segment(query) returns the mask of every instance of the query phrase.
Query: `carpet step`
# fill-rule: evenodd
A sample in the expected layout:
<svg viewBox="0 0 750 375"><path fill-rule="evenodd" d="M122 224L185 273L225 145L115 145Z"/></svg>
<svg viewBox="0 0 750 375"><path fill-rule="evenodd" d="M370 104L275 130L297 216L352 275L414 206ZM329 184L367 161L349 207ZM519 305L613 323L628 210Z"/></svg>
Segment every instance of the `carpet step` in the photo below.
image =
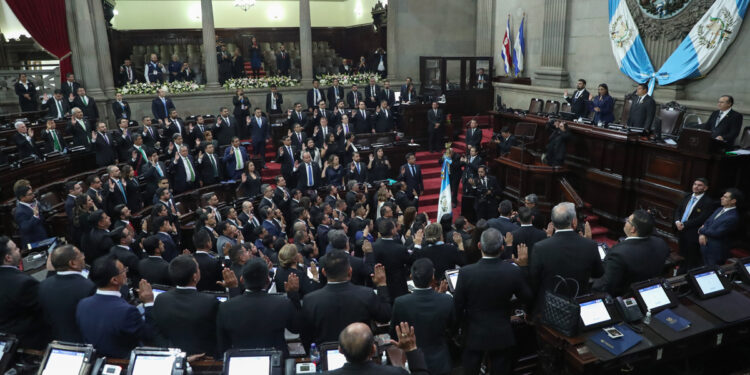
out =
<svg viewBox="0 0 750 375"><path fill-rule="evenodd" d="M609 230L603 227L599 226L592 226L591 231L593 236L605 235L609 233Z"/></svg>

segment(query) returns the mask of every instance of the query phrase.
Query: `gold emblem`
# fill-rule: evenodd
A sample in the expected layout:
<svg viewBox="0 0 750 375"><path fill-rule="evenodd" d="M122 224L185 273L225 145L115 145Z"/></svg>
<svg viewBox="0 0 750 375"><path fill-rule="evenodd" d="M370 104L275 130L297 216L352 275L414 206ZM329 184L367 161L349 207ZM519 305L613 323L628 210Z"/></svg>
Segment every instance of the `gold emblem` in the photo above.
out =
<svg viewBox="0 0 750 375"><path fill-rule="evenodd" d="M613 42L620 48L624 46L629 44L635 37L632 25L630 25L624 16L620 15L615 20L610 26L610 37Z"/></svg>
<svg viewBox="0 0 750 375"><path fill-rule="evenodd" d="M719 12L719 17L709 17L709 20L703 24L699 25L697 31L698 37L696 43L701 46L705 47L709 49L714 49L724 41L729 38L737 21L728 9L722 8Z"/></svg>

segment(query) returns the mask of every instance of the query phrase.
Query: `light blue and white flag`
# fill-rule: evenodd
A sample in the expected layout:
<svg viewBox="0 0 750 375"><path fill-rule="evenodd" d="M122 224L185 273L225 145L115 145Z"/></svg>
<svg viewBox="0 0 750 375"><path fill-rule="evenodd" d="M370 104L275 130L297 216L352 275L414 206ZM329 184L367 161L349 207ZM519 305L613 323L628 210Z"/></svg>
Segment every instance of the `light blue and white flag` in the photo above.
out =
<svg viewBox="0 0 750 375"><path fill-rule="evenodd" d="M437 217L437 222L440 222L441 217L445 214L452 214L452 198L449 174L450 172L450 166L452 162L451 158L445 156L441 173L441 185L439 197Z"/></svg>
<svg viewBox="0 0 750 375"><path fill-rule="evenodd" d="M524 69L524 52L525 48L524 35L523 29L524 29L525 14L520 24L514 46L512 54L513 54L513 63L515 71L515 75L519 76Z"/></svg>
<svg viewBox="0 0 750 375"><path fill-rule="evenodd" d="M632 79L637 82L644 82L651 79L654 75L654 69L639 33L637 26L634 21L627 5L626 0L609 0L609 32L612 49L618 66L623 73ZM650 83L650 90L653 86L652 80Z"/></svg>
<svg viewBox="0 0 750 375"><path fill-rule="evenodd" d="M693 27L688 35L663 65L657 74L659 85L666 85L685 78L698 78L704 76L715 66L737 36L750 0L717 0Z"/></svg>

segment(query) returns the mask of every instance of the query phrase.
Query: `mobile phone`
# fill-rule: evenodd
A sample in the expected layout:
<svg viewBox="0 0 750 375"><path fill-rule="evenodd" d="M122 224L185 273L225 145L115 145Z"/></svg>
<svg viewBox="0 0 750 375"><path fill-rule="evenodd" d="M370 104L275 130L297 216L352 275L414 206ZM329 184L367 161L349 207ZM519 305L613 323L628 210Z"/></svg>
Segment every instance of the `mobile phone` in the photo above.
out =
<svg viewBox="0 0 750 375"><path fill-rule="evenodd" d="M612 339L617 339L625 336L624 335L621 331L620 331L614 327L605 327L607 328L603 328L604 332Z"/></svg>

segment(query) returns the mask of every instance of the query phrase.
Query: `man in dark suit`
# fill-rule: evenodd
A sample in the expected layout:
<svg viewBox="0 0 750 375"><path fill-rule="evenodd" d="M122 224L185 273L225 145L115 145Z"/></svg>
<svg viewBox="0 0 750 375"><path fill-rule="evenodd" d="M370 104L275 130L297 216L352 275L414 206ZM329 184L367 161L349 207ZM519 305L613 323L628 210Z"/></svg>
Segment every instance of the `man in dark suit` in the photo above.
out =
<svg viewBox="0 0 750 375"><path fill-rule="evenodd" d="M188 150L186 146L181 146L179 152L176 152L174 158L167 167L169 172L173 177L174 194L179 194L185 191L193 189L196 186L197 178L195 166L192 156L188 154Z"/></svg>
<svg viewBox="0 0 750 375"><path fill-rule="evenodd" d="M170 261L176 257L179 253L177 245L172 237L172 233L176 233L175 225L171 223L168 216L163 217L158 217L153 220L153 226L157 233L156 235L163 244L164 246L164 251L162 252L162 256L166 261Z"/></svg>
<svg viewBox="0 0 750 375"><path fill-rule="evenodd" d="M736 234L739 227L739 219L740 215L737 209L738 204L744 197L741 191L735 188L729 188L722 196L720 200L721 206L715 210L698 231L700 243L704 264L708 266L714 266L723 265L729 256L730 244Z"/></svg>
<svg viewBox="0 0 750 375"><path fill-rule="evenodd" d="M388 105L388 103L386 100L382 100L379 107L376 110L374 131L379 133L390 132L394 131L394 119L393 112Z"/></svg>
<svg viewBox="0 0 750 375"><path fill-rule="evenodd" d="M364 101L360 101L357 109L351 111L351 117L350 122L354 123L354 133L370 133L373 128L373 121L375 117L369 114L366 109ZM343 115L342 120L343 122Z"/></svg>
<svg viewBox="0 0 750 375"><path fill-rule="evenodd" d="M384 100L386 101L389 107L393 106L395 102L395 92L391 89L389 81L384 81L384 85L380 93L378 100L381 102Z"/></svg>
<svg viewBox="0 0 750 375"><path fill-rule="evenodd" d="M69 103L72 103L78 94L78 89L82 86L77 82L75 81L75 77L73 73L66 73L66 81L62 85L61 89L63 94L63 97L69 101Z"/></svg>
<svg viewBox="0 0 750 375"><path fill-rule="evenodd" d="M91 137L92 145L92 149L95 154L96 162L97 166L102 167L108 166L116 163L117 158L115 150L115 142L113 136L107 134L107 126L104 122L97 123L97 131L92 133Z"/></svg>
<svg viewBox="0 0 750 375"><path fill-rule="evenodd" d="M174 285L174 284L169 276L168 269L169 263L163 259L161 255L164 251L164 245L157 235L152 235L143 240L143 246L144 250L148 256L145 258L140 260L138 266L141 276L151 284L168 285Z"/></svg>
<svg viewBox="0 0 750 375"><path fill-rule="evenodd" d="M533 226L532 223L533 217L532 210L522 205L518 210L518 219L521 224L520 228L506 234L505 239L505 250L501 258L508 259L518 257L517 249L520 244L524 244L528 248L528 253L527 257L531 260L534 246L538 242L547 238L546 232Z"/></svg>
<svg viewBox="0 0 750 375"><path fill-rule="evenodd" d="M65 245L56 248L50 255L50 262L56 273L41 282L39 286L39 301L45 321L51 330L51 339L72 342L83 342L76 320L76 308L79 301L94 294L96 290L95 284L81 273L85 266L85 258L82 252L72 245Z"/></svg>
<svg viewBox="0 0 750 375"><path fill-rule="evenodd" d="M54 119L47 119L46 124L47 128L42 135L42 139L44 140L44 148L43 152L46 153L54 152L55 151L62 152L67 149L67 143L60 132L56 130L56 124Z"/></svg>
<svg viewBox="0 0 750 375"><path fill-rule="evenodd" d="M337 78L333 78L332 86L328 88L327 93L328 102L333 106L341 100L345 100L345 95L343 87L339 85L339 81Z"/></svg>
<svg viewBox="0 0 750 375"><path fill-rule="evenodd" d="M44 220L39 211L39 206L31 187L27 185L21 185L16 188L14 192L18 202L15 211L14 219L18 227L18 231L21 241L20 246L24 248L27 244L43 240L47 238L47 233L44 224Z"/></svg>
<svg viewBox="0 0 750 375"><path fill-rule="evenodd" d="M458 277L454 300L458 320L467 322L466 333L466 344L462 361L465 374L478 374L482 360L485 353L489 360L492 374L510 374L512 354L512 350L515 345L515 340L509 317L512 315L510 301L513 294L522 302L528 303L532 301L533 295L519 267L507 262L503 262L499 257L502 251L503 238L499 231L490 227L482 233L480 245L482 259L477 263L461 268ZM518 259L526 259L522 255Z"/></svg>
<svg viewBox="0 0 750 375"><path fill-rule="evenodd" d="M153 118L157 120L159 124L163 124L165 119L169 116L170 111L175 108L175 107L171 99L166 97L166 92L161 88L157 90L157 97L152 100L151 110L154 117Z"/></svg>
<svg viewBox="0 0 750 375"><path fill-rule="evenodd" d="M226 148L222 161L225 166L225 170L228 178L236 181L240 180L246 164L249 160L247 153L244 147L240 147L240 141L238 137L233 137L232 141L230 146Z"/></svg>
<svg viewBox="0 0 750 375"><path fill-rule="evenodd" d="M321 171L317 164L313 163L310 153L307 150L302 153L302 163L296 163L293 172L296 173L297 179L297 188L302 191L315 190L321 183Z"/></svg>
<svg viewBox="0 0 750 375"><path fill-rule="evenodd" d="M198 264L200 271L200 281L196 284L199 291L223 291L224 287L220 283L223 278L222 272L223 268L222 260L216 253L212 252L213 243L210 234L206 231L197 231L193 236L193 243L196 250L193 257Z"/></svg>
<svg viewBox="0 0 750 375"><path fill-rule="evenodd" d="M244 131L240 129L240 126L237 119L230 115L228 107L221 107L219 116L217 116L216 123L214 130L214 135L220 146L231 144L231 139L236 136L240 137ZM246 125L241 128L246 130Z"/></svg>
<svg viewBox="0 0 750 375"><path fill-rule="evenodd" d="M46 334L47 327L43 324L41 307L38 298L39 282L35 279L17 268L21 261L20 250L10 238L5 236L0 236L0 286L0 331L7 334L14 334L20 341L20 347L40 349L47 345Z"/></svg>
<svg viewBox="0 0 750 375"><path fill-rule="evenodd" d="M323 102L326 100L325 95L323 91L320 87L320 83L317 79L313 79L313 88L307 91L306 98L308 108L316 108L322 99Z"/></svg>
<svg viewBox="0 0 750 375"><path fill-rule="evenodd" d="M286 125L291 129L293 129L294 125L298 123L304 128L308 128L307 112L303 110L301 103L294 103L294 109L287 110L287 116Z"/></svg>
<svg viewBox="0 0 750 375"><path fill-rule="evenodd" d="M122 162L130 161L132 155L133 143L131 136L137 132L131 131L128 127L129 119L122 118L117 121L118 129L112 132L112 136L117 154L117 159Z"/></svg>
<svg viewBox="0 0 750 375"><path fill-rule="evenodd" d="M469 121L469 126L466 132L466 144L467 148L471 146L479 147L482 141L483 136L482 131L478 126L478 122L474 119Z"/></svg>
<svg viewBox="0 0 750 375"><path fill-rule="evenodd" d="M463 266L466 262L462 238L458 235L451 239L459 241L455 244L444 242L442 226L437 223L433 223L424 228L424 240L426 244L421 245L421 248L417 247L413 255L415 259L426 258L430 259L432 265L435 271L435 279L440 280L445 278L444 271L454 269L458 266Z"/></svg>
<svg viewBox="0 0 750 375"><path fill-rule="evenodd" d="M26 125L23 121L16 121L14 125L16 130L12 137L12 141L16 146L16 152L19 158L24 158L37 154L33 137L34 133L33 129L28 129Z"/></svg>
<svg viewBox="0 0 750 375"><path fill-rule="evenodd" d="M152 127L152 121L150 116L144 116L141 123L142 127L143 142L146 147L150 150L154 150L156 142L161 140L157 130Z"/></svg>
<svg viewBox="0 0 750 375"><path fill-rule="evenodd" d="M292 140L290 136L282 136L282 144L279 148L276 161L281 164L281 174L287 182L292 183L294 165L299 156L299 152L298 149L292 146Z"/></svg>
<svg viewBox="0 0 750 375"><path fill-rule="evenodd" d="M240 296L235 297L220 305L216 321L217 329L218 348L220 353L232 348L274 348L288 355L288 350L284 337L285 328L294 333L298 333L301 328L298 313L299 307L299 278L292 272L284 286L289 298L279 294L267 294L267 289L270 285L269 271L266 262L260 258L254 256L242 267L242 278L246 291Z"/></svg>
<svg viewBox="0 0 750 375"><path fill-rule="evenodd" d="M379 103L379 97L381 89L379 85L376 84L374 76L369 79L369 85L365 89L365 99L367 108L373 109L377 107Z"/></svg>
<svg viewBox="0 0 750 375"><path fill-rule="evenodd" d="M271 85L270 88L271 92L266 95L266 113L270 115L271 114L281 114L282 110L281 106L283 103L283 95L278 92L276 85Z"/></svg>
<svg viewBox="0 0 750 375"><path fill-rule="evenodd" d="M198 173L200 177L200 182L202 186L207 186L215 184L222 180L224 175L224 168L222 162L221 164L214 152L214 145L209 143L205 145L204 149L200 151L197 161Z"/></svg>
<svg viewBox="0 0 750 375"><path fill-rule="evenodd" d="M138 266L142 253L135 243L135 232L133 227L120 222L120 226L116 225L110 234L114 244L109 250L109 254L114 256L128 268L127 274L130 285L135 285L141 278L139 273ZM129 210L124 206L118 206L117 210Z"/></svg>
<svg viewBox="0 0 750 375"><path fill-rule="evenodd" d="M491 82L488 75L486 74L484 69L483 68L479 68L478 70L476 82L476 88L481 89L487 88L491 88Z"/></svg>
<svg viewBox="0 0 750 375"><path fill-rule="evenodd" d="M71 134L73 138L73 146L80 146L89 147L91 142L90 137L91 137L91 133L95 127L88 123L84 118L83 111L79 108L75 107L71 109L71 120L67 125L66 130L66 134Z"/></svg>
<svg viewBox="0 0 750 375"><path fill-rule="evenodd" d="M285 46L283 44L279 46L279 51L276 55L276 60L277 74L285 76L289 76L289 71L291 67L291 61L289 53L285 50Z"/></svg>
<svg viewBox="0 0 750 375"><path fill-rule="evenodd" d="M664 268L664 264L671 251L665 241L658 237L652 236L654 225L654 220L650 213L643 210L636 210L625 222L624 231L627 238L610 249L603 262L605 271L603 277L595 281L593 288L600 291L605 291L614 297L627 293L631 284L650 279L661 275Z"/></svg>
<svg viewBox="0 0 750 375"><path fill-rule="evenodd" d="M696 178L692 185L692 193L685 196L675 210L674 215L674 226L677 231L679 250L680 255L685 259L686 266L684 268L683 272L702 265L702 257L698 240L698 229L702 226L715 210L717 205L715 201L705 193L708 189L708 181L703 178Z"/></svg>
<svg viewBox="0 0 750 375"><path fill-rule="evenodd" d="M500 137L496 138L494 141L497 147L497 151L499 155L506 155L510 153L512 146L516 146L519 143L515 136L511 134L509 127L505 126L501 130Z"/></svg>
<svg viewBox="0 0 750 375"><path fill-rule="evenodd" d="M493 216L492 209L497 203L496 195L501 192L496 177L487 175L487 167L483 165L477 168L477 176L468 179L469 184L465 186L465 192L475 197L475 202L474 207L477 215L477 219L488 219Z"/></svg>
<svg viewBox="0 0 750 375"><path fill-rule="evenodd" d="M172 260L168 269L170 278L175 281L177 288L160 294L153 307L153 316L155 324L168 347L179 347L189 355L203 353L214 356L218 355L216 344L216 317L220 303L214 296L198 292L196 288L202 277L195 259L190 255L181 255Z"/></svg>
<svg viewBox="0 0 750 375"><path fill-rule="evenodd" d="M52 98L49 98L45 92L45 94L42 100L41 109L47 109L48 111L47 116L56 119L61 119L70 113L70 103L68 100L64 100L63 91L59 89L56 89Z"/></svg>
<svg viewBox="0 0 750 375"><path fill-rule="evenodd" d="M342 63L340 64L338 69L339 73L339 74L346 75L351 75L353 71L351 64L350 64L348 59L342 59Z"/></svg>
<svg viewBox="0 0 750 375"><path fill-rule="evenodd" d="M542 312L545 291L552 291L559 280L556 276L575 279L578 283L580 288L579 295L589 292L589 279L601 277L604 271L596 242L577 234L574 229L578 224L574 205L568 202L564 202L555 206L552 211L552 221L556 233L551 237L534 244L534 256L530 264L529 275L532 286L536 292L537 300L535 307L536 312Z"/></svg>
<svg viewBox="0 0 750 375"><path fill-rule="evenodd" d="M94 225L88 236L87 240L82 241L82 251L90 263L92 263L99 258L108 254L110 249L114 244L108 229L111 225L111 219L103 210L97 210L90 214L89 221Z"/></svg>
<svg viewBox="0 0 750 375"><path fill-rule="evenodd" d="M351 85L351 90L346 97L346 101L348 108L352 108L356 109L359 108L359 102L364 101L364 96L359 92L356 84Z"/></svg>
<svg viewBox="0 0 750 375"><path fill-rule="evenodd" d="M395 329L402 321L414 326L415 332L419 333L416 344L423 350L430 374L441 375L450 374L453 368L448 343L457 322L452 298L445 294L436 292L431 286L435 281L436 270L431 260L426 257L415 261L411 268L411 277L414 282L415 288L412 293L396 298L393 304L393 311L391 319L391 335L395 337Z"/></svg>
<svg viewBox="0 0 750 375"><path fill-rule="evenodd" d="M86 95L85 88L81 87L78 90L78 95L73 102L71 106L80 108L87 119L89 124L93 124L97 122L99 118L99 113L98 108L94 99Z"/></svg>
<svg viewBox="0 0 750 375"><path fill-rule="evenodd" d="M416 156L412 153L406 154L406 162L400 169L400 174L398 180L404 181L407 184L406 193L415 196L421 196L424 191L424 187L421 169L416 163Z"/></svg>
<svg viewBox="0 0 750 375"><path fill-rule="evenodd" d="M428 150L431 152L440 152L443 148L441 144L443 139L444 131L444 120L445 120L443 112L439 107L437 101L432 101L432 108L427 113L427 117L428 133L429 137L428 142Z"/></svg>
<svg viewBox="0 0 750 375"><path fill-rule="evenodd" d="M637 85L636 96L633 100L628 119L627 126L641 128L650 129L653 122L656 109L656 105L654 100L648 93L648 85L644 83Z"/></svg>
<svg viewBox="0 0 750 375"><path fill-rule="evenodd" d="M548 143L546 147L546 153L542 156L542 160L551 166L564 166L565 159L567 151L567 142L571 135L566 121L555 121L549 120L553 124L551 128L547 128L552 131L549 136Z"/></svg>
<svg viewBox="0 0 750 375"><path fill-rule="evenodd" d="M130 304L121 297L120 290L127 282L125 266L113 256L105 256L94 262L89 276L98 288L95 295L83 299L79 302L76 311L76 319L85 343L92 343L98 354L114 358L128 358L132 349L142 342L149 342L156 336L151 314L154 300L154 296L150 284L144 280L140 280L138 297L144 305L144 311L143 315L135 306Z"/></svg>
<svg viewBox="0 0 750 375"><path fill-rule="evenodd" d="M115 97L116 101L112 103L112 108L114 115L115 119L119 119L123 118L128 120L132 119L131 113L131 109L127 101L123 100L123 95L120 93L116 93Z"/></svg>
<svg viewBox="0 0 750 375"><path fill-rule="evenodd" d="M708 120L703 126L704 129L711 131L711 135L714 139L725 142L727 146L732 147L742 128L743 116L742 114L732 109L734 101L733 97L729 95L724 95L719 98L718 107L717 111L712 112Z"/></svg>
<svg viewBox="0 0 750 375"><path fill-rule="evenodd" d="M373 250L376 264L382 264L385 268L389 294L393 299L408 293L407 282L409 268L413 260L403 245L394 239L397 235L397 230L395 222L391 219L381 218L378 222L377 227L380 237L373 245Z"/></svg>
<svg viewBox="0 0 750 375"><path fill-rule="evenodd" d="M178 134L181 136L185 136L185 140L189 140L187 136L188 134L188 130L185 121L179 117L178 112L174 108L169 110L169 115L164 121L164 137L167 139L174 139L174 136Z"/></svg>
<svg viewBox="0 0 750 375"><path fill-rule="evenodd" d="M358 183L364 183L368 181L368 175L367 164L362 162L361 161L359 152L354 152L352 155L352 162L349 164L347 174L347 180L350 182L354 181Z"/></svg>
<svg viewBox="0 0 750 375"><path fill-rule="evenodd" d="M249 128L249 133L252 140L253 150L253 155L256 157L260 156L261 162L261 167L265 169L266 142L271 140L270 124L268 119L262 116L262 112L259 108L255 108L254 115L250 119L248 124Z"/></svg>
<svg viewBox="0 0 750 375"><path fill-rule="evenodd" d="M579 117L588 117L589 110L588 106L588 102L590 94L586 89L586 81L583 79L579 79L577 82L576 90L571 98L568 93L568 89L565 89L563 98L571 105L571 112L575 114Z"/></svg>
<svg viewBox="0 0 750 375"><path fill-rule="evenodd" d="M297 150L301 150L303 147L303 145L306 145L307 135L303 130L302 125L296 122L292 128L290 128L294 130L290 132L291 146Z"/></svg>
<svg viewBox="0 0 750 375"><path fill-rule="evenodd" d="M322 262L324 275L328 282L326 286L313 292L306 294L303 299L301 336L304 347L309 347L309 343L320 343L335 341L342 330L348 325L355 322L369 324L373 321L384 323L389 321L391 316L391 306L384 267L380 265L375 265L372 280L377 290L377 296L371 288L355 285L350 282L352 271L349 260L349 254L343 251L332 251L327 253Z"/></svg>
<svg viewBox="0 0 750 375"><path fill-rule="evenodd" d="M125 59L123 65L120 66L119 71L119 85L123 86L127 84L132 84L137 81L134 68L130 59Z"/></svg>
<svg viewBox="0 0 750 375"><path fill-rule="evenodd" d="M464 169L463 176L469 178L476 178L478 175L478 170L484 163L482 158L478 153L479 148L474 146L468 146L468 154L461 157L458 164L465 168ZM457 176L461 178L461 175Z"/></svg>
<svg viewBox="0 0 750 375"><path fill-rule="evenodd" d="M413 194L407 191L408 188L405 182L401 181L394 185L395 192L394 197L396 204L404 211L409 207L413 207L418 208L418 196L413 196Z"/></svg>
<svg viewBox="0 0 750 375"><path fill-rule="evenodd" d="M488 226L497 229L504 237L508 232L512 232L518 229L520 227L509 218L512 216L513 210L512 203L507 200L503 200L498 207L499 217L488 220L487 223Z"/></svg>
<svg viewBox="0 0 750 375"><path fill-rule="evenodd" d="M414 327L405 322L396 326L396 336L399 340L394 344L404 354L409 365L409 370L395 366L389 366L376 363L373 358L377 356L378 350L372 331L368 325L357 322L349 325L344 328L338 338L339 346L338 351L345 356L346 362L341 368L325 372L331 375L406 375L411 374L420 375L431 374L425 362L425 355L418 348Z"/></svg>

